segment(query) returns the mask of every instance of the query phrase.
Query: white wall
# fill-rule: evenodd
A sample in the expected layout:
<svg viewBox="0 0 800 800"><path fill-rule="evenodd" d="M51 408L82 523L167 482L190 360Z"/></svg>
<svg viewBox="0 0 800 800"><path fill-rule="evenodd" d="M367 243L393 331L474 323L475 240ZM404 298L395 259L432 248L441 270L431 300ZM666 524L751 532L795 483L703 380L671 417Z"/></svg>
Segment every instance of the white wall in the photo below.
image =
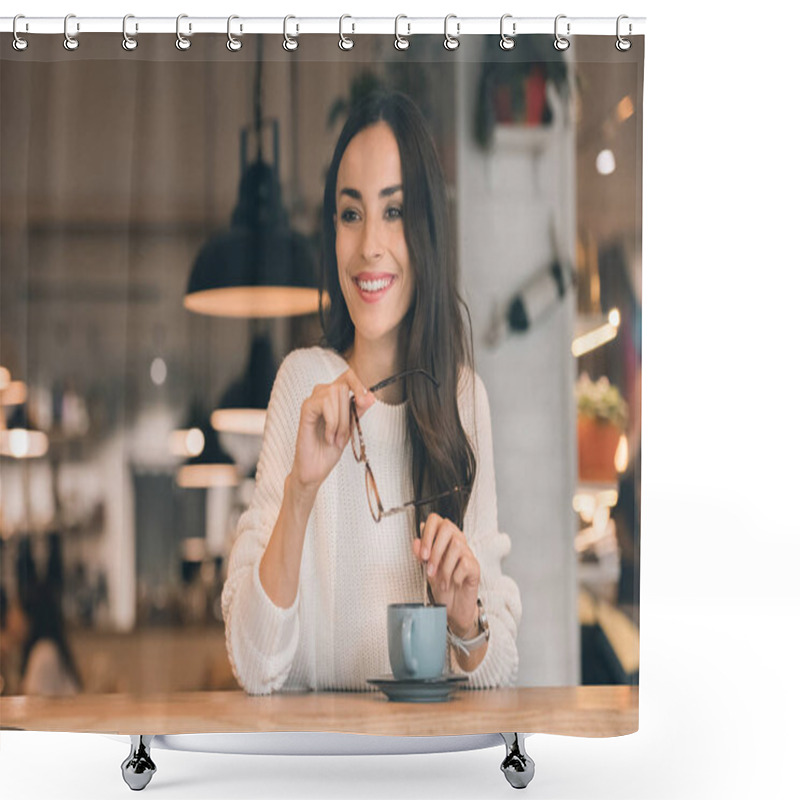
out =
<svg viewBox="0 0 800 800"><path fill-rule="evenodd" d="M472 318L476 368L486 386L491 409L498 502L499 528L512 538L512 551L502 567L521 587L523 614L518 640L520 655L519 685L573 685L579 682L579 639L576 562L573 542L576 524L572 507L575 466L573 398L574 365L570 350L573 322L571 295L543 322L492 347L485 341L495 307L503 307L537 271L548 268L553 257L549 231L550 214L554 216L561 254L572 259L575 226L574 133L570 122L562 118L541 147L500 145L493 151L481 151L471 134L481 65L477 43L466 40L459 46L465 57L459 62L457 108L459 136L457 195L460 260L465 294ZM537 141L537 132L530 130L532 143Z"/></svg>

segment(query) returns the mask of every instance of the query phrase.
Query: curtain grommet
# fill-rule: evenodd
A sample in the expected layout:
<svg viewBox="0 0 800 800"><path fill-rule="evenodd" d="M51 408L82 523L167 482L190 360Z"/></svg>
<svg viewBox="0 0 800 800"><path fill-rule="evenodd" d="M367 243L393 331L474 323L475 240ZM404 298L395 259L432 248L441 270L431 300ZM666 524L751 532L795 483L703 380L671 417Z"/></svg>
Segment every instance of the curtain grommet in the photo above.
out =
<svg viewBox="0 0 800 800"><path fill-rule="evenodd" d="M181 33L180 27L181 19L188 18L188 14L179 14L176 20L176 48L182 51L188 50L191 45L191 40ZM192 26L190 21L189 26L189 32L191 35Z"/></svg>
<svg viewBox="0 0 800 800"><path fill-rule="evenodd" d="M345 36L343 32L343 23L345 19L352 19L351 15L345 14L340 17L339 24L339 34L340 38L338 44L341 50L348 51L354 47L354 40ZM355 33L355 25L353 22L351 33Z"/></svg>
<svg viewBox="0 0 800 800"><path fill-rule="evenodd" d="M504 32L504 23L507 18L512 18L513 14L505 14L501 17L500 24L500 39L499 44L500 48L506 51L512 50L515 46L515 41L514 37L516 36L516 23L512 20L512 32L510 36Z"/></svg>
<svg viewBox="0 0 800 800"><path fill-rule="evenodd" d="M555 17L554 28L554 36L555 34L554 45L555 49L562 52L569 48L570 42L568 38L559 33L558 28L559 19L567 19L566 15L560 14ZM570 23L568 20L567 25L567 37L570 33Z"/></svg>
<svg viewBox="0 0 800 800"><path fill-rule="evenodd" d="M283 31L284 35L283 48L288 51L295 51L299 45L299 43L296 36L292 36L288 33L287 24L290 19L296 19L296 17L292 15L287 15L284 19L284 29ZM299 23L297 26L297 31L299 34Z"/></svg>
<svg viewBox="0 0 800 800"><path fill-rule="evenodd" d="M17 28L17 21L20 19L25 19L24 15L19 14L14 16L12 27L13 38L12 45L15 50L19 52L26 50L29 44L28 41L20 37ZM27 22L26 24L26 31L27 29Z"/></svg>
<svg viewBox="0 0 800 800"><path fill-rule="evenodd" d="M243 46L241 39L233 35L231 28L231 24L234 19L239 19L238 15L232 15L228 17L227 30L227 35L228 39L226 43L227 49L231 52L237 52L241 50ZM242 26L240 24L240 34L242 30Z"/></svg>
<svg viewBox="0 0 800 800"><path fill-rule="evenodd" d="M456 14L449 14L445 17L444 26L444 33L445 37L442 45L449 51L454 51L459 47L460 43L458 37L460 34L460 21L458 21ZM451 18L457 18L456 27L456 35L454 36L448 32L448 23Z"/></svg>
<svg viewBox="0 0 800 800"><path fill-rule="evenodd" d="M70 34L68 30L68 23L71 18L76 18L76 14L66 14L64 21L64 40L63 45L66 50L73 51L77 49L79 45L78 39ZM76 23L76 31L79 32L80 28L78 23Z"/></svg>
<svg viewBox="0 0 800 800"><path fill-rule="evenodd" d="M406 15L402 14L395 17L395 38L394 47L399 51L404 51L408 49L411 43L407 37L411 36L410 23L407 23L407 30L406 37L401 36L399 32L399 19L409 19Z"/></svg>
<svg viewBox="0 0 800 800"><path fill-rule="evenodd" d="M128 51L132 51L136 49L138 45L138 41L127 32L127 23L128 19L135 18L133 14L126 14L123 19L122 28L122 40L121 45L124 50ZM138 31L138 23L134 23L135 30Z"/></svg>
<svg viewBox="0 0 800 800"><path fill-rule="evenodd" d="M621 15L617 17L616 28L616 34L617 40L615 44L616 49L621 52L626 52L631 48L632 43L629 39L623 38L620 32L620 24L623 19L629 19L628 15ZM629 21L628 26L628 35L631 35L632 31L632 27Z"/></svg>

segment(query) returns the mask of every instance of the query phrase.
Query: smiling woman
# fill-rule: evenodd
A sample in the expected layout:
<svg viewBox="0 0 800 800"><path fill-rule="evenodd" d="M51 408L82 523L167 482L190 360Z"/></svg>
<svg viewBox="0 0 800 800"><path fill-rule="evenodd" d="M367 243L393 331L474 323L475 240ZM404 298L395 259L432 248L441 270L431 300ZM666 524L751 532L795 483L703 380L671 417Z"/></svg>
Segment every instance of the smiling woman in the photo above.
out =
<svg viewBox="0 0 800 800"><path fill-rule="evenodd" d="M498 531L490 416L485 386L473 370L471 335L460 314L466 307L458 292L443 174L430 131L415 103L401 92L374 91L355 107L340 133L326 179L323 221L323 287L332 300L322 312L323 346L295 350L283 361L272 390L252 504L240 520L222 598L229 658L238 681L249 693L264 694L283 688L368 690L391 669L398 676L392 633L387 630L387 608L413 605L425 596L442 615L441 633L431 634L450 658L443 683L460 676L472 687L509 686L516 681L519 661L516 640L521 608L518 585L501 571L501 561L510 549L510 537ZM385 518L370 512L370 479L392 513ZM350 446L355 416L362 459Z"/></svg>

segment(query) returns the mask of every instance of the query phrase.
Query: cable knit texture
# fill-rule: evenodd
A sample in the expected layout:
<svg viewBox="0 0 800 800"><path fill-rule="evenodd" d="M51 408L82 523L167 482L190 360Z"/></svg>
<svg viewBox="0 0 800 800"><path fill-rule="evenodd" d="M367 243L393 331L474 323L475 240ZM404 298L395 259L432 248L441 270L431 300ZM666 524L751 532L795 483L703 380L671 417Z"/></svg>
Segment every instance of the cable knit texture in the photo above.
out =
<svg viewBox="0 0 800 800"><path fill-rule="evenodd" d="M240 518L222 594L228 656L237 681L249 694L267 694L280 689L376 690L366 679L390 674L387 634L387 604L422 601L426 581L412 551L414 517L412 513L393 515L376 524L369 511L364 482L364 465L356 462L349 444L317 493L304 540L298 592L290 608L275 606L260 582L259 567L281 507L285 480L293 463L301 406L316 384L331 382L348 369L348 363L335 350L313 347L294 350L281 362L269 402L252 503ZM482 663L470 673L461 669L450 647L449 668L454 673L467 675L470 689L515 685L518 671L517 633L522 611L518 585L501 571L501 563L512 547L508 534L499 532L490 416L486 389L477 374L472 382L463 371L458 401L462 422L477 456L476 483L465 514L464 533L481 566L480 593L490 624L490 640ZM412 498L411 446L407 436L407 402L395 405L377 401L360 418L371 466L386 509Z"/></svg>

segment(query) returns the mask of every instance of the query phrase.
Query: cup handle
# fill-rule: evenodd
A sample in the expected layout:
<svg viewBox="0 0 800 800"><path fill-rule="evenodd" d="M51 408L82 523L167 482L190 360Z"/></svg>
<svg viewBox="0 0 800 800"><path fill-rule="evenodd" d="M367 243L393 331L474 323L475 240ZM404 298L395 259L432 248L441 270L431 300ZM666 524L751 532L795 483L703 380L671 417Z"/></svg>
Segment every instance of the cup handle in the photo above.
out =
<svg viewBox="0 0 800 800"><path fill-rule="evenodd" d="M418 672L418 664L417 659L413 656L411 638L413 623L413 617L408 616L403 619L401 638L402 642L403 657L406 667L413 676Z"/></svg>

